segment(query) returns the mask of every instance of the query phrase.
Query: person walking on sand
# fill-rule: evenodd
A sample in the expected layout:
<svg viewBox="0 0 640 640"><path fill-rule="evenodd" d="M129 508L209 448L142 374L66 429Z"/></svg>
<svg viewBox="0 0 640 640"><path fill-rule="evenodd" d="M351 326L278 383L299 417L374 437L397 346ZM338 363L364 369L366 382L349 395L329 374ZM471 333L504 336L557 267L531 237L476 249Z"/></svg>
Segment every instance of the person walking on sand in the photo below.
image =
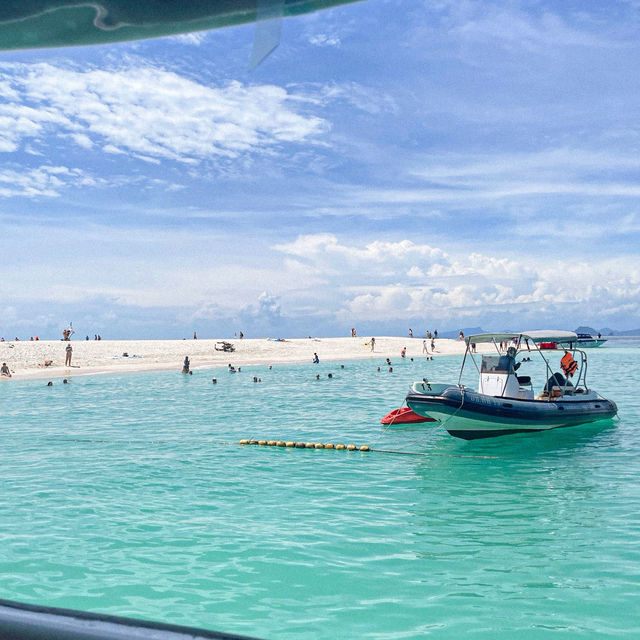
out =
<svg viewBox="0 0 640 640"><path fill-rule="evenodd" d="M372 337L370 341L371 348L371 352L373 352L375 348L375 337Z"/></svg>
<svg viewBox="0 0 640 640"><path fill-rule="evenodd" d="M68 342L66 349L65 366L71 366L72 354L72 346Z"/></svg>
<svg viewBox="0 0 640 640"><path fill-rule="evenodd" d="M423 344L422 353L424 354L428 354L429 352L428 353L427 341L425 340L423 340Z"/></svg>
<svg viewBox="0 0 640 640"><path fill-rule="evenodd" d="M313 358L313 362L314 364L318 364L319 362L319 358L316 352L314 352Z"/></svg>

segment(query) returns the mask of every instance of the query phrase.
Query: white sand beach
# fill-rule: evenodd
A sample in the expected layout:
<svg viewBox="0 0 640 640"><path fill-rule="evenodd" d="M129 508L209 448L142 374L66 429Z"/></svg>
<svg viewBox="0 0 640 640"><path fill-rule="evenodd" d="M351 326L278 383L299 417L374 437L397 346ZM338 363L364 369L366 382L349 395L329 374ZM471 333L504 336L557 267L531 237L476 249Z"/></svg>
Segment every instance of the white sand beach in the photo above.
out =
<svg viewBox="0 0 640 640"><path fill-rule="evenodd" d="M288 339L281 341L264 338L228 340L236 347L232 353L215 350L217 339L180 340L72 340L72 367L64 367L66 342L59 340L0 342L0 362L7 362L13 379L68 376L73 375L174 369L181 370L184 357L189 356L192 370L214 366L288 363L312 361L314 351L321 361L337 361L360 358L389 358L397 360L404 346L408 357L423 357L423 340L419 338L376 336L375 351L371 351L369 337L321 338ZM434 357L464 353L464 341L449 339L437 339ZM51 361L52 365L44 366L46 361Z"/></svg>

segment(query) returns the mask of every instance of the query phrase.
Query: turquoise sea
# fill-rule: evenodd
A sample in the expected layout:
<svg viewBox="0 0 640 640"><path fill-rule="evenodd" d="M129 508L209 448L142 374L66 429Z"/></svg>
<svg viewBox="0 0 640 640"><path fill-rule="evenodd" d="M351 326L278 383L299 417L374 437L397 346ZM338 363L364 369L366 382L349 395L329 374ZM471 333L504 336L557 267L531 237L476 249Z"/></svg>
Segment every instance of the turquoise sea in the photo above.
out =
<svg viewBox="0 0 640 640"><path fill-rule="evenodd" d="M400 406L413 379L456 381L460 357L441 357L433 361L395 362L390 374L381 360L244 368L235 376L221 369L196 370L192 377L173 372L74 377L69 384L11 380L0 385L3 417L0 433L0 598L199 626L274 640L453 638L639 638L640 626L640 341L615 341L589 352L589 383L619 405L619 419L608 423L470 442L461 441L432 426L383 428L378 421L388 410ZM249 437L363 444L425 456L241 446L234 443Z"/></svg>

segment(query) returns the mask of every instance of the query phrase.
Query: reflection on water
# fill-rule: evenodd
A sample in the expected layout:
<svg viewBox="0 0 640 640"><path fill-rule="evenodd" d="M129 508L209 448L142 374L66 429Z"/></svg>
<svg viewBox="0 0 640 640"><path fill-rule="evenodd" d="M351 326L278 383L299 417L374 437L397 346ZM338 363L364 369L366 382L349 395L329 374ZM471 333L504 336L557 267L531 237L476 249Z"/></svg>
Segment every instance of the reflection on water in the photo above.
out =
<svg viewBox="0 0 640 640"><path fill-rule="evenodd" d="M399 406L414 379L456 381L460 358L444 356L431 362L394 362L394 372L376 371L377 361L308 365L243 368L242 374L199 370L189 377L170 372L124 376L74 377L69 385L14 381L0 387L5 414L0 435L4 463L0 468L0 596L59 606L74 607L215 628L267 638L302 639L423 637L431 632L442 638L539 638L550 630L572 637L622 637L640 626L633 587L640 577L640 504L638 427L640 406L634 392L640 377L636 349L612 347L589 352L590 385L619 404L618 421L469 442L453 438L437 425L384 428L378 421L391 409ZM236 446L233 442L246 437L366 444L430 455L410 456Z"/></svg>

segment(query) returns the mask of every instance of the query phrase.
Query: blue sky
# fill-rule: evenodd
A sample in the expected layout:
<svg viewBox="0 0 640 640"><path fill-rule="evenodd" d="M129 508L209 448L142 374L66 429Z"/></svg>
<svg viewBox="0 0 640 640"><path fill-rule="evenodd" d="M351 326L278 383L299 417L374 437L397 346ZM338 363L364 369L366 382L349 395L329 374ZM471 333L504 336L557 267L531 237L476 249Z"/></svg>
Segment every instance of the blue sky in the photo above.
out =
<svg viewBox="0 0 640 640"><path fill-rule="evenodd" d="M628 329L640 327L640 3L370 0L284 21L281 46L253 73L248 70L255 25L249 25L176 37L92 47L0 52L0 248L2 256L0 335L54 337L71 321L79 334L128 337L228 336L241 329L248 336L347 335L351 327L373 334L480 326L487 330L589 326Z"/></svg>

